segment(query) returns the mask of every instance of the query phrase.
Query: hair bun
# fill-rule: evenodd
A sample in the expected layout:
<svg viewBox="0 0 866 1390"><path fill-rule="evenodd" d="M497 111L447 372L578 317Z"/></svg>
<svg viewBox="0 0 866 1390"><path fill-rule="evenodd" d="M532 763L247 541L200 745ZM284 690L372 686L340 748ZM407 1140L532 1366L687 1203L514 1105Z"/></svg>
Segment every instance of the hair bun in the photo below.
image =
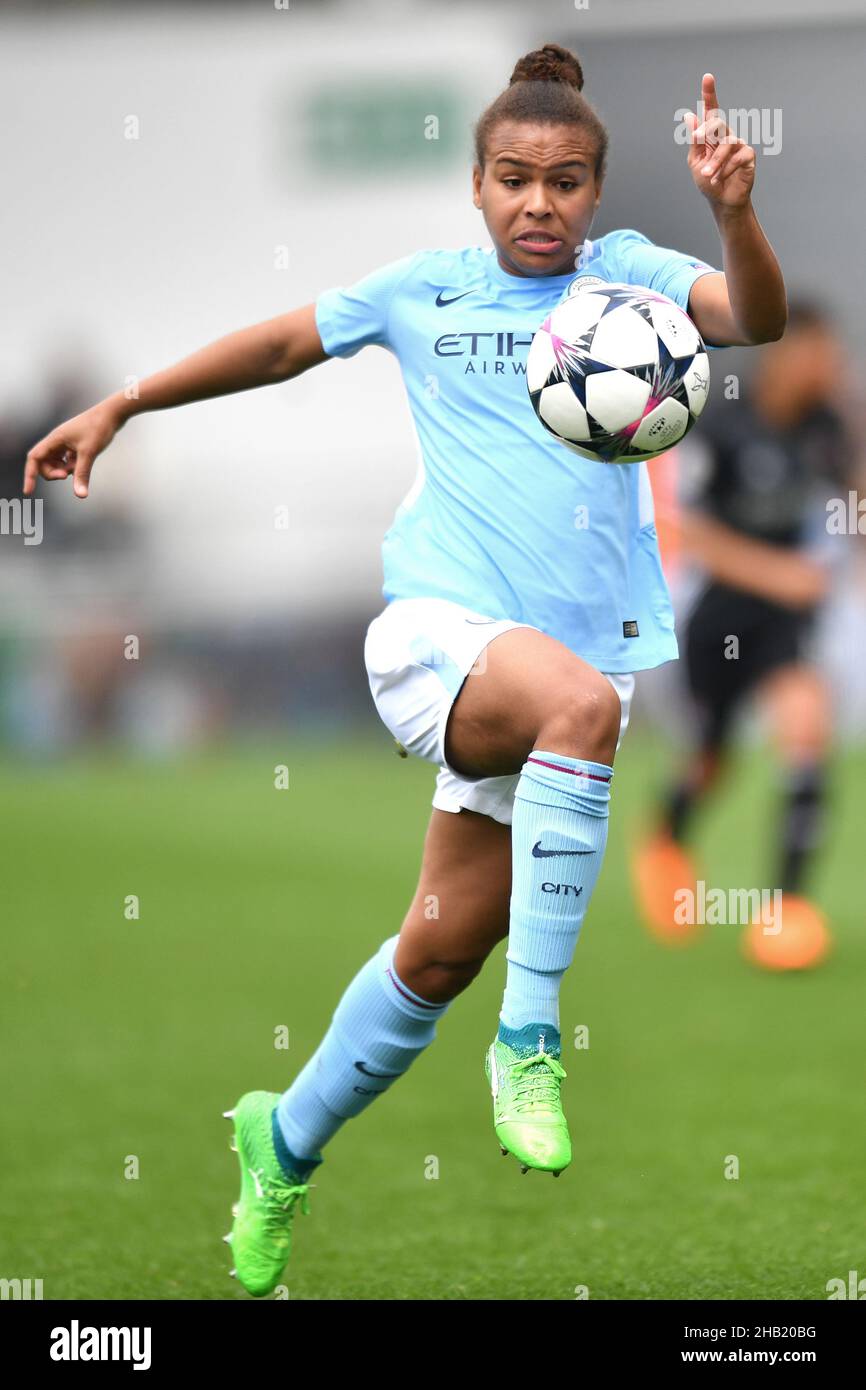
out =
<svg viewBox="0 0 866 1390"><path fill-rule="evenodd" d="M542 81L561 82L575 87L578 91L582 90L584 83L582 68L576 56L568 50L557 44L550 43L523 56L516 64L511 77L509 85L522 81Z"/></svg>

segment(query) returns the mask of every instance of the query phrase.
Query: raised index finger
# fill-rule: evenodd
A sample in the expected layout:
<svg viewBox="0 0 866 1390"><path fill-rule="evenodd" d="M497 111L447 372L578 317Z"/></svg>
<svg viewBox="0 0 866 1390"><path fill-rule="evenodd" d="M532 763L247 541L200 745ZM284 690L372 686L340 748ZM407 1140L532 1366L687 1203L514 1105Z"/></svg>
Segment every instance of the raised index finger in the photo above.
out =
<svg viewBox="0 0 866 1390"><path fill-rule="evenodd" d="M702 78L702 99L704 110L704 120L719 109L719 106L714 75L711 73L705 73Z"/></svg>

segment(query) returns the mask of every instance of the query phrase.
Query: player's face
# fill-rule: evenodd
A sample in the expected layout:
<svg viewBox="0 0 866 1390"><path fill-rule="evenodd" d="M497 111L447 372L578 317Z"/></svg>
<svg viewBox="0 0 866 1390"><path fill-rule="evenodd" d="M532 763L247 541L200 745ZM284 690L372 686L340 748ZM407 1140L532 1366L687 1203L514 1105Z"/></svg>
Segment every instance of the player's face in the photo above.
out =
<svg viewBox="0 0 866 1390"><path fill-rule="evenodd" d="M792 401L796 401L803 408L814 406L833 397L844 369L844 357L841 343L833 331L822 326L804 326L784 335L778 344L772 344L775 350L771 366L771 370Z"/></svg>
<svg viewBox="0 0 866 1390"><path fill-rule="evenodd" d="M815 327L802 335L808 342L804 344L802 368L805 388L816 402L825 401L834 394L844 370L843 352L841 343L833 332L828 329Z"/></svg>
<svg viewBox="0 0 866 1390"><path fill-rule="evenodd" d="M478 165L473 172L473 202L482 212L501 266L513 274L534 277L561 275L575 269L575 260L591 226L601 195L601 184L595 179L595 148L588 134L567 126L540 125L522 122L500 122L490 134L483 177Z"/></svg>

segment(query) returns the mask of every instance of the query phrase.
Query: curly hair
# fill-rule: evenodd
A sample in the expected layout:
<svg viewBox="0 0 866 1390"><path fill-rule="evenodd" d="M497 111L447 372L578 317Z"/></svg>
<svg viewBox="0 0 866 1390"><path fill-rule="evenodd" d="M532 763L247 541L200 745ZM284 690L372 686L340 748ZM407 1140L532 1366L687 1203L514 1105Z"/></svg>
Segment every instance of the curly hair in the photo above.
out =
<svg viewBox="0 0 866 1390"><path fill-rule="evenodd" d="M526 54L516 63L507 88L485 109L474 127L475 158L483 174L486 159L488 142L494 128L502 121L523 121L529 123L569 126L586 130L595 145L595 173L597 182L604 178L609 134L592 106L581 94L584 83L583 71L577 56L559 44L549 43Z"/></svg>

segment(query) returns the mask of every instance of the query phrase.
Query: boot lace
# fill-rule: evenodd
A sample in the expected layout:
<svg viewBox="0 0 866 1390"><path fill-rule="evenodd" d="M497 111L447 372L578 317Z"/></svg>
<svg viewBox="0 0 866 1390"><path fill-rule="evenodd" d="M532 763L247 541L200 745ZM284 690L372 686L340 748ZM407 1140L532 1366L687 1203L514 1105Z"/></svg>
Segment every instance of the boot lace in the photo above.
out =
<svg viewBox="0 0 866 1390"><path fill-rule="evenodd" d="M286 1213L290 1211L299 1200L302 1214L309 1214L309 1190L316 1184L305 1183L284 1183L277 1179L269 1179L265 1185L264 1178L264 1170L259 1170L259 1177L262 1183L265 1206L263 1217L264 1224L270 1230L284 1229Z"/></svg>
<svg viewBox="0 0 866 1390"><path fill-rule="evenodd" d="M516 1078L514 1110L519 1111L540 1105L556 1108L559 1098L559 1083L567 1074L564 1068L556 1058L545 1052L539 1051L520 1060L512 1065L512 1075Z"/></svg>

